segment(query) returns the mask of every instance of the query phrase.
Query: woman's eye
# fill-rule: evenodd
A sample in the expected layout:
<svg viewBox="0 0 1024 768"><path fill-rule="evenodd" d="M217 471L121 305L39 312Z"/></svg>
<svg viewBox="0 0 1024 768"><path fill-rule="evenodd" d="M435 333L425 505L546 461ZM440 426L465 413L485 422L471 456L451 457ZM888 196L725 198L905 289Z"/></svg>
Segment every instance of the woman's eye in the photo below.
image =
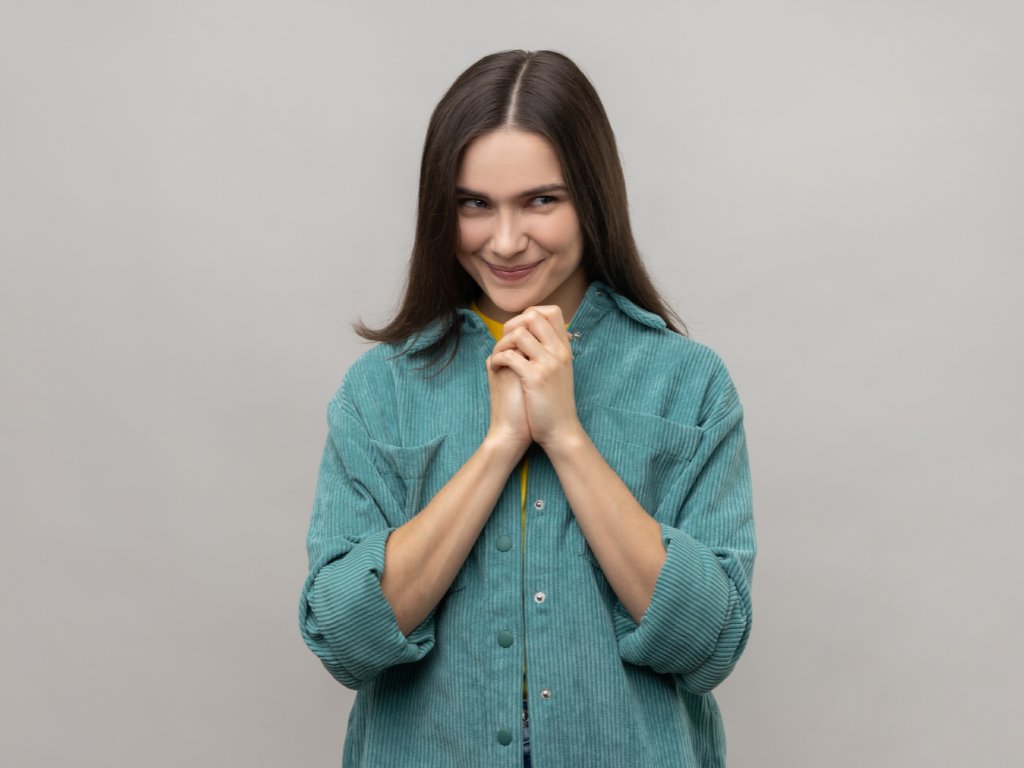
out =
<svg viewBox="0 0 1024 768"><path fill-rule="evenodd" d="M551 204L557 201L557 198L550 196L539 196L532 199L535 206L542 206Z"/></svg>
<svg viewBox="0 0 1024 768"><path fill-rule="evenodd" d="M487 204L482 199L474 198L463 198L458 201L460 207L477 209L478 208L485 208Z"/></svg>

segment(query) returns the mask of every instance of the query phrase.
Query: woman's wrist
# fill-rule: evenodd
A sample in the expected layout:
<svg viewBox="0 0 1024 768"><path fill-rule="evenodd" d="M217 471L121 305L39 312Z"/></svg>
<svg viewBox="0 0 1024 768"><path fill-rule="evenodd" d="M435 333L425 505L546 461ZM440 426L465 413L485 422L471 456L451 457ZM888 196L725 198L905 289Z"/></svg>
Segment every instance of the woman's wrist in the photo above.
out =
<svg viewBox="0 0 1024 768"><path fill-rule="evenodd" d="M552 462L557 462L560 458L573 455L590 442L589 436L578 420L570 427L554 431L548 438L539 443Z"/></svg>
<svg viewBox="0 0 1024 768"><path fill-rule="evenodd" d="M509 473L518 464L529 447L530 441L524 441L520 438L492 428L487 433L477 452L484 454L488 461L507 466Z"/></svg>

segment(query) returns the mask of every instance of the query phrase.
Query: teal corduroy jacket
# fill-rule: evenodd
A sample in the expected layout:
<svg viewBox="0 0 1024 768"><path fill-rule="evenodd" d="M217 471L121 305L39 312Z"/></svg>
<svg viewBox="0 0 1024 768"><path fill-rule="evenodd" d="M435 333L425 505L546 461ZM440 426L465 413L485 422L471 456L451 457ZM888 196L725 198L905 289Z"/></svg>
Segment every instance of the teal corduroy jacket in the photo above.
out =
<svg viewBox="0 0 1024 768"><path fill-rule="evenodd" d="M619 603L576 523L550 462L536 445L529 450L526 544L522 550L520 473L513 472L487 524L448 593L418 628L403 636L380 588L387 535L420 511L482 442L490 418L485 362L494 342L477 315L461 309L462 337L455 358L439 375L425 376L421 352L437 336L435 327L399 345L374 346L354 363L328 407L329 433L320 469L308 539L309 571L300 600L300 626L304 640L338 682L357 690L344 747L344 766L364 768L482 768L519 766L524 654L527 662L532 757L535 768L711 767L725 765L724 731L711 690L731 672L747 642L751 625L750 587L755 549L749 469L740 400L723 363L712 350L667 329L661 319L595 281L571 321L577 413L592 440L641 504L661 525L667 555L648 608L637 625Z"/></svg>

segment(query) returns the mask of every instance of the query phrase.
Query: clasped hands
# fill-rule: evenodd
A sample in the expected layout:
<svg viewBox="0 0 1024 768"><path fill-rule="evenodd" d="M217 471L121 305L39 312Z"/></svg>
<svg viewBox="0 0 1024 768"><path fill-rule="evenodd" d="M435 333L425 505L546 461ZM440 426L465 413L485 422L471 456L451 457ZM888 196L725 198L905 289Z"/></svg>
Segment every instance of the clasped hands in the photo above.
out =
<svg viewBox="0 0 1024 768"><path fill-rule="evenodd" d="M486 362L491 400L491 432L526 448L532 441L547 449L560 440L570 440L582 431L575 405L572 364L573 356L561 309L557 306L534 306L505 323L502 339L497 342Z"/></svg>

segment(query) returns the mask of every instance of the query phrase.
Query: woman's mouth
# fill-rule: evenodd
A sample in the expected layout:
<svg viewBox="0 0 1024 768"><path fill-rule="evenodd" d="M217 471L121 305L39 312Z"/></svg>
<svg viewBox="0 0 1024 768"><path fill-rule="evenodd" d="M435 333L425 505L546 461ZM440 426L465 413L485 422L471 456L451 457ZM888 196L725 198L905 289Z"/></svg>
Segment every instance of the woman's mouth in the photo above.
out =
<svg viewBox="0 0 1024 768"><path fill-rule="evenodd" d="M503 281L508 282L519 282L524 280L529 277L541 262L514 267L502 268L489 263L485 262L494 276Z"/></svg>

